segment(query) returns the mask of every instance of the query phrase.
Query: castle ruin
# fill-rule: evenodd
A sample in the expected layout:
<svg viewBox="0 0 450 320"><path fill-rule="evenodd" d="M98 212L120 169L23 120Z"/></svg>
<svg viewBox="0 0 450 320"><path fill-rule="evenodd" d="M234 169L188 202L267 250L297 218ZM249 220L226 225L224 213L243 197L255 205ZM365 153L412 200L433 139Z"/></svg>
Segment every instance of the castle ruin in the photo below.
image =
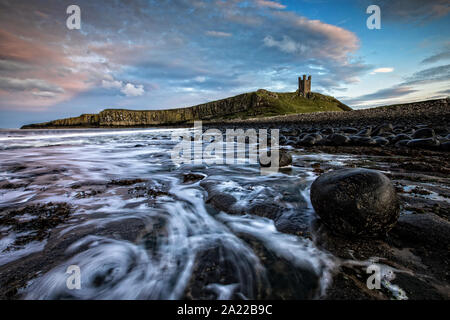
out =
<svg viewBox="0 0 450 320"><path fill-rule="evenodd" d="M304 97L309 97L309 93L311 92L311 75L308 76L308 78L306 78L306 75L303 75L303 78L301 77L298 78L299 82L299 95L301 95Z"/></svg>

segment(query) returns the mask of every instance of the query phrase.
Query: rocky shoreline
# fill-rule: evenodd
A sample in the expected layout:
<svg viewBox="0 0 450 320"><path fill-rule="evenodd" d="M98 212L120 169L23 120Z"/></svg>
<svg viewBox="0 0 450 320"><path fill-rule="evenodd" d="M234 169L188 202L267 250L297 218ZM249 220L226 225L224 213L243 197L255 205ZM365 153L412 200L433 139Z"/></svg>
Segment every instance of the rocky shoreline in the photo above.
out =
<svg viewBox="0 0 450 320"><path fill-rule="evenodd" d="M335 228L337 221L322 213L311 220L286 214L285 208L272 198L243 207L233 195L215 187L219 182L193 170L185 171L180 179L186 185L195 184L205 192L205 205L210 215L217 215L222 211L234 216L249 214L274 220L276 231L309 239L320 249L331 254L337 266L327 289L319 298L324 299L450 299L450 293L450 177L450 112L447 99L392 107L339 113L308 114L274 118L206 124L204 128L271 128L280 130L280 144L284 155L282 172L287 173L295 167L311 173L317 178L339 170L372 170L380 174L369 187L389 185L384 177L392 183L388 193L390 208L384 212L383 202L372 204L382 214L371 237L360 236L365 229ZM96 229L91 224L58 238L58 229L73 217L74 208L66 203L43 203L24 207L19 204L2 209L0 224L30 234L16 240L11 249L33 241L49 241L44 251L35 253L11 263L0 266L0 299L21 299L24 286L41 272L47 272L67 257L66 249L78 239L90 235L109 235L132 242L144 240L151 248L165 232L164 222L155 220L150 228L140 220L132 218L111 223L107 227ZM242 236L259 258L267 263L269 273L268 282L273 290L270 294L260 286L255 298L298 299L318 298L312 294L317 288L317 275L307 270L298 271L289 261L270 252L255 238ZM130 178L110 181L80 181L62 192L78 199L104 199L113 193L126 199L142 199L146 205L152 206L161 197L171 196L168 187L147 179ZM222 248L218 247L202 252L196 261L190 281L182 297L186 299L212 299L216 296L207 289L207 284L222 281L228 283L237 282L233 263L217 264ZM2 168L7 172L19 172L27 182L0 182L0 190L20 190L40 183L45 185L67 171L65 167L40 167L30 173L22 163ZM374 263L382 265L382 286L380 290L369 290L366 284L367 276L366 267ZM283 194L304 211L308 206L307 201L300 196L296 184ZM332 193L328 192L311 201L321 203ZM32 222L20 220L24 212L35 217ZM356 194L366 187L363 183L347 194ZM340 205L332 202L325 213ZM344 219L353 224L351 214ZM395 191L398 202L392 198Z"/></svg>
<svg viewBox="0 0 450 320"><path fill-rule="evenodd" d="M291 153L342 155L356 155L358 160L345 162L341 165L333 165L331 161L313 161L294 165L310 166L318 176L342 168L365 168L382 172L392 180L400 201L401 211L400 217L389 233L373 239L355 236L345 236L335 232L340 226L330 229L330 224L326 225L320 219L316 220L308 230L301 230L302 234L309 234L318 245L342 260L340 271L335 275L332 286L328 290L325 299L390 299L399 297L385 287L380 290L368 290L365 281L368 276L361 267L345 263L349 260L372 261L373 257L385 266L386 270L395 270L396 278L387 284L401 287L407 294L409 299L450 299L450 293L450 240L450 152L450 110L448 100L444 99L391 107L348 112L344 114L336 113L301 115L274 118L269 121L260 120L233 122L234 128L266 127L280 129L280 145ZM225 205L221 198L213 202ZM262 212L276 212L273 208ZM223 124L223 131L228 124ZM378 209L383 210L383 203Z"/></svg>
<svg viewBox="0 0 450 320"><path fill-rule="evenodd" d="M232 214L249 213L273 219L278 230L284 232L309 237L321 248L331 253L338 258L340 266L322 299L399 299L399 293L388 288L398 285L409 299L450 299L450 254L450 215L450 175L450 154L446 152L400 147L353 147L349 146L333 147L321 146L289 149L291 153L308 155L322 153L338 157L353 154L356 158L342 164L332 164L333 161L314 159L291 164L311 168L319 177L325 173L344 168L365 168L383 172L393 182L401 208L399 220L391 224L392 230L375 238L342 235L320 219L316 219L310 224L304 221L285 220L279 208L269 200L264 204L242 210L235 205L236 201L231 195L214 192L206 181L202 184L208 192L208 203L216 209ZM392 271L395 275L395 279L387 280L381 290L369 290L366 285L367 276L366 267L372 263L380 263L386 272ZM354 260L363 261L360 265L352 264ZM379 203L381 211L384 203Z"/></svg>
<svg viewBox="0 0 450 320"><path fill-rule="evenodd" d="M368 277L363 268L344 262L355 258L361 261L368 261L374 257L388 269L396 270L397 276L389 285L399 285L408 295L408 299L450 299L450 293L450 220L450 111L447 98L417 103L340 113L306 114L215 124L224 131L228 128L271 128L280 130L280 147L290 153L344 155L353 154L359 159L339 165L333 165L328 161L312 161L308 163L292 163L298 166L310 166L318 176L329 171L344 168L366 168L382 172L392 180L400 201L401 215L392 230L383 236L373 239L340 235L319 219L308 228L297 229L291 225L287 228L288 232L299 232L314 239L318 245L341 259L342 265L324 299L387 299L398 298L385 287L381 290L368 290L365 281ZM226 195L213 195L208 199L221 210L233 208L234 201ZM253 213L274 219L278 223L277 209L269 204L265 207L256 209ZM282 226L282 221L277 225Z"/></svg>
<svg viewBox="0 0 450 320"><path fill-rule="evenodd" d="M347 112L325 112L305 113L265 118L257 118L242 120L216 121L217 124L223 123L228 125L232 124L239 125L272 125L276 126L291 125L306 126L311 125L339 127L344 126L376 126L387 122L391 122L397 125L414 125L419 123L433 126L447 128L450 120L450 108L449 106L450 98L438 99L384 106L365 109L357 109Z"/></svg>

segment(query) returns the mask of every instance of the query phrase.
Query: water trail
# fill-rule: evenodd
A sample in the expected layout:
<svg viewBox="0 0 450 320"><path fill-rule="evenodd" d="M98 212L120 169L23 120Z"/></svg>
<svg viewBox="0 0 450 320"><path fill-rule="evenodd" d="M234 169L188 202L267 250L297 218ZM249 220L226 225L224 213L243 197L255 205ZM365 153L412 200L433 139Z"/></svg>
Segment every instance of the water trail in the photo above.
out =
<svg viewBox="0 0 450 320"><path fill-rule="evenodd" d="M1 137L0 142L0 178L22 187L0 191L0 204L6 208L13 204L23 206L39 203L68 202L74 210L71 219L63 222L51 235L37 246L34 242L23 244L21 249L10 255L7 262L11 263L32 252L42 252L44 247L69 235L82 234L67 249L65 258L54 267L33 280L22 291L26 299L181 299L188 289L199 284L192 283L204 265L214 260L220 274L225 273L224 281L220 275L199 285L218 299L240 298L253 299L270 295L271 286L268 279L266 262L248 241L250 236L266 249L294 266L315 274L321 282L315 296L321 295L329 282L330 271L334 266L334 258L318 249L307 239L277 231L272 220L250 215L232 216L225 213L211 214L205 205L206 191L197 183L183 184L183 174L195 172L219 182L217 188L234 196L243 207L269 199L293 215L308 217L312 213L308 192L313 175L295 167L292 172L261 176L257 165L187 165L175 166L170 160L169 152L174 144L170 139L170 130L146 129L147 130L82 131L25 131L22 137ZM107 232L110 224L125 223L132 218L143 223L142 234L133 241L128 241ZM81 272L81 290L68 290L66 283L68 276L66 270L69 265L79 265ZM2 251L14 241L13 228L6 226L0 230ZM167 186L164 195L152 196L134 191L148 191L150 187L145 181L152 181L151 188ZM145 182L115 185L111 181L134 180ZM86 229L92 230L92 234L87 236L79 231ZM98 230L107 230L96 235Z"/></svg>

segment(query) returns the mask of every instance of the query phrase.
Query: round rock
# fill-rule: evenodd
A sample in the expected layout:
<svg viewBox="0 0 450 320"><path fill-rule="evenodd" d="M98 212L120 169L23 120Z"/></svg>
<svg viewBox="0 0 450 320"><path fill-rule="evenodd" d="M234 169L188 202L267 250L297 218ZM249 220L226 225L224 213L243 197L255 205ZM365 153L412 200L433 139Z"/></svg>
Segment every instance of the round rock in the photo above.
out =
<svg viewBox="0 0 450 320"><path fill-rule="evenodd" d="M292 155L284 150L279 150L278 167L280 168L290 166L292 163ZM259 164L260 162L261 167L270 167L272 163L264 164L261 161L261 159L259 159Z"/></svg>
<svg viewBox="0 0 450 320"><path fill-rule="evenodd" d="M334 146L338 146L346 144L350 141L350 138L344 135L335 133L329 136L328 135L327 142L330 144Z"/></svg>
<svg viewBox="0 0 450 320"><path fill-rule="evenodd" d="M435 136L435 133L433 129L431 128L421 128L414 132L413 137L414 139L427 138L431 138Z"/></svg>
<svg viewBox="0 0 450 320"><path fill-rule="evenodd" d="M394 226L398 219L400 210L399 203L394 187L389 179L383 174L377 171L373 170L358 168L359 169L342 169L333 171L323 174L315 180L311 187L311 202L316 212L325 224L334 232L350 236L369 237L375 237L384 235Z"/></svg>

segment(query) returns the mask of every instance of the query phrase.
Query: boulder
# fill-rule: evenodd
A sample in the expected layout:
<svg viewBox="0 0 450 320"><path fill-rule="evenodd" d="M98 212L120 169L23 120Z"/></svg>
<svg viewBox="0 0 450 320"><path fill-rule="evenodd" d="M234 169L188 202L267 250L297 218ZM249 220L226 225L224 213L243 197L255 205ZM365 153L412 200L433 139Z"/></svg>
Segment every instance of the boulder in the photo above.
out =
<svg viewBox="0 0 450 320"><path fill-rule="evenodd" d="M389 144L389 140L383 137L375 137L374 140L375 144L380 146L384 146Z"/></svg>
<svg viewBox="0 0 450 320"><path fill-rule="evenodd" d="M292 163L292 155L284 150L279 150L279 160L278 167L286 167L291 165ZM260 162L261 167L270 167L271 165L271 163L267 164L264 164Z"/></svg>
<svg viewBox="0 0 450 320"><path fill-rule="evenodd" d="M356 134L359 136L370 136L372 132L372 127L368 126L370 127L367 127L363 129Z"/></svg>
<svg viewBox="0 0 450 320"><path fill-rule="evenodd" d="M188 184L194 183L201 180L205 178L205 175L201 174L191 173L186 173L188 174L183 174L183 183Z"/></svg>
<svg viewBox="0 0 450 320"><path fill-rule="evenodd" d="M374 145L375 143L375 141L369 136L363 136L355 135L350 137L352 146L353 145L360 146L365 146Z"/></svg>
<svg viewBox="0 0 450 320"><path fill-rule="evenodd" d="M235 207L236 202L237 204L237 199L233 196L229 194L215 191L216 192L209 192L208 194L208 198L206 202L213 206L216 210L227 212L227 213L236 214L237 209Z"/></svg>
<svg viewBox="0 0 450 320"><path fill-rule="evenodd" d="M309 135L311 136L315 139L316 143L317 141L321 141L323 138L323 136L321 134L317 133L313 133Z"/></svg>
<svg viewBox="0 0 450 320"><path fill-rule="evenodd" d="M450 141L446 142L445 142L440 145L441 149L441 150L446 151L450 151Z"/></svg>
<svg viewBox="0 0 450 320"><path fill-rule="evenodd" d="M350 138L344 135L335 133L327 137L327 143L332 145L335 146L339 146L347 144L350 140Z"/></svg>
<svg viewBox="0 0 450 320"><path fill-rule="evenodd" d="M409 136L406 134L401 133L397 135L396 134L395 138L392 139L392 142L395 143L401 140L410 140L410 136Z"/></svg>
<svg viewBox="0 0 450 320"><path fill-rule="evenodd" d="M386 123L381 125L377 127L376 127L372 133L372 135L376 136L388 132L392 132L393 128L392 124L390 123Z"/></svg>
<svg viewBox="0 0 450 320"><path fill-rule="evenodd" d="M311 187L311 202L317 214L328 227L335 232L349 236L372 237L382 236L394 226L398 219L400 210L399 203L394 187L389 179L383 174L374 170L359 168L355 169L341 169L325 173L315 180Z"/></svg>
<svg viewBox="0 0 450 320"><path fill-rule="evenodd" d="M404 140L400 140L395 143L395 147L403 147L407 145L410 140L408 139L402 139Z"/></svg>
<svg viewBox="0 0 450 320"><path fill-rule="evenodd" d="M341 128L341 132L350 134L354 134L358 133L358 129L351 127L343 127L345 128Z"/></svg>
<svg viewBox="0 0 450 320"><path fill-rule="evenodd" d="M435 133L433 129L431 128L421 128L414 132L413 137L414 139L427 138L431 138L435 136Z"/></svg>
<svg viewBox="0 0 450 320"><path fill-rule="evenodd" d="M244 211L250 214L268 218L274 220L278 218L281 215L282 211L281 207L278 206L272 203L258 202L251 205L248 209Z"/></svg>
<svg viewBox="0 0 450 320"><path fill-rule="evenodd" d="M414 139L410 140L407 144L408 147L421 148L434 148L439 146L439 141L434 138L423 138L419 139Z"/></svg>
<svg viewBox="0 0 450 320"><path fill-rule="evenodd" d="M327 127L323 129L322 128L321 133L327 135L332 134L334 133L334 129L331 127Z"/></svg>
<svg viewBox="0 0 450 320"><path fill-rule="evenodd" d="M292 163L292 155L286 151L280 150L279 157L279 167L283 167L290 166Z"/></svg>
<svg viewBox="0 0 450 320"><path fill-rule="evenodd" d="M308 135L304 137L300 142L301 145L310 146L314 145L316 141L316 138L311 135Z"/></svg>

